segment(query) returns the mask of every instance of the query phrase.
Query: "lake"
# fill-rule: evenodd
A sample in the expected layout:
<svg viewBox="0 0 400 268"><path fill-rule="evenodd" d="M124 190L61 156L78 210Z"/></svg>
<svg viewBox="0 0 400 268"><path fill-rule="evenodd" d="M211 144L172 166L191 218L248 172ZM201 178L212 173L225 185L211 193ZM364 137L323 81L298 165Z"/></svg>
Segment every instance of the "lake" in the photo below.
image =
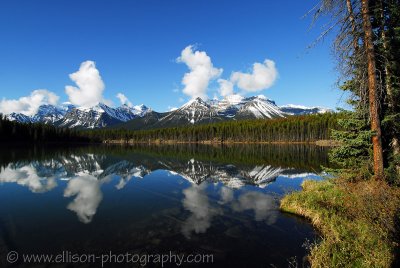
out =
<svg viewBox="0 0 400 268"><path fill-rule="evenodd" d="M306 179L322 180L321 166L329 166L326 148L308 145L241 145L223 146L201 145L163 145L97 146L55 147L2 147L0 155L0 267L49 267L28 259L33 254L63 255L59 261L52 259L50 267L114 267L117 263L122 267L139 267L145 263L149 267L176 267L174 263L163 263L155 261L157 254L188 256L212 255L212 261L184 261L181 266L202 267L286 267L295 262L301 267L305 265L306 247L307 241L314 242L318 237L309 222L299 218L279 211L279 201L286 192L300 189L301 182ZM11 252L18 255L16 260L7 260ZM132 256L145 260L149 263L134 262ZM95 256L92 260L85 255Z"/></svg>

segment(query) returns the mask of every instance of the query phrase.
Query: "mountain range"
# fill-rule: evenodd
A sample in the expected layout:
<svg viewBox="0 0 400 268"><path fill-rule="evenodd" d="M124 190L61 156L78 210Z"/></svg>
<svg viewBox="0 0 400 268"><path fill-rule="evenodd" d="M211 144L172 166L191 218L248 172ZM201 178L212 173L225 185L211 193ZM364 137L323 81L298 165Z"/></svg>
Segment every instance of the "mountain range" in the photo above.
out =
<svg viewBox="0 0 400 268"><path fill-rule="evenodd" d="M213 100L205 101L200 98L193 99L179 108L171 111L162 113L156 112L144 105L134 106L123 105L119 107L115 108L110 107L105 104L100 103L92 107L76 107L68 104L58 107L47 104L40 106L37 113L33 116L29 116L19 113L12 113L5 116L9 119L24 123L40 123L50 124L61 127L87 129L91 129L107 127L133 129L147 129L217 122L229 120L262 119L282 118L293 115L301 115L322 113L329 112L329 109L317 107L308 107L296 105L277 106L275 102L261 95L244 98L238 95L233 95L220 100Z"/></svg>

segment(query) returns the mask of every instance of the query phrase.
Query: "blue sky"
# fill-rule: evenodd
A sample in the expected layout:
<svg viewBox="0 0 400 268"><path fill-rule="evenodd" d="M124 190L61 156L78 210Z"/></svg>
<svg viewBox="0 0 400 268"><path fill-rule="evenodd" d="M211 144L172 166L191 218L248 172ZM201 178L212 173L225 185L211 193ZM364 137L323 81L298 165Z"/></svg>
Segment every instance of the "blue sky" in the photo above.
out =
<svg viewBox="0 0 400 268"><path fill-rule="evenodd" d="M316 3L312 1L222 0L108 0L64 1L40 0L32 1L11 0L0 2L0 97L3 101L18 100L38 89L44 89L59 96L58 103L70 100L64 89L68 85L78 87L68 76L78 71L82 62L93 60L105 87L101 94L103 98L117 106L119 101L116 95L122 92L134 105L143 103L158 111L165 111L172 107L180 106L192 97L183 92L187 85L182 84L183 75L190 72L186 61L176 62L184 49L193 44L190 52L201 51L206 53L214 68L222 71L208 81L206 94L211 98L217 95L220 99L218 79L230 80L232 72L252 73L253 64L257 62L263 64L266 59L273 60L278 74L268 89L241 90L238 86L241 79L234 83L235 91L247 96L262 94L276 101L278 105L291 103L309 106L322 106L332 108L344 105L340 100L341 92L334 87L337 76L334 59L331 53L331 37L308 51L307 46L313 42L321 31L322 22L310 30L311 18L300 18Z"/></svg>

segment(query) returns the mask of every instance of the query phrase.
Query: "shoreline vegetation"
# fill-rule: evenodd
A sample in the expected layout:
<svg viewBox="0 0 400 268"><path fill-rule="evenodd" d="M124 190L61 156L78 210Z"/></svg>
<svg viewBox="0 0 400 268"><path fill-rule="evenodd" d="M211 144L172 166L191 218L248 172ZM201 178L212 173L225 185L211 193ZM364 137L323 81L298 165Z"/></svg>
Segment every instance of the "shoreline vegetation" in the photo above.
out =
<svg viewBox="0 0 400 268"><path fill-rule="evenodd" d="M285 196L281 201L280 207L282 211L293 214L302 216L310 220L315 228L321 232L322 238L320 242L311 245L310 252L308 258L313 267L391 267L397 262L399 246L398 227L400 200L400 188L392 187L383 181L373 180L354 182L348 182L339 178L320 181L313 181L307 180L303 182L301 191L291 193Z"/></svg>
<svg viewBox="0 0 400 268"><path fill-rule="evenodd" d="M400 101L400 23L399 0L360 0L348 1L320 1L307 15L313 16L313 23L321 17L327 17L328 21L316 42L324 39L334 29L333 51L337 59L337 65L340 76L337 81L341 88L347 95L347 103L352 107L352 111L343 112L344 116L337 121L338 129L332 130L331 138L341 142L340 146L332 148L330 152L330 161L338 167L330 173L336 178L319 181L304 181L301 191L288 194L281 201L281 210L308 218L321 233L321 241L311 245L309 259L312 267L400 267Z"/></svg>

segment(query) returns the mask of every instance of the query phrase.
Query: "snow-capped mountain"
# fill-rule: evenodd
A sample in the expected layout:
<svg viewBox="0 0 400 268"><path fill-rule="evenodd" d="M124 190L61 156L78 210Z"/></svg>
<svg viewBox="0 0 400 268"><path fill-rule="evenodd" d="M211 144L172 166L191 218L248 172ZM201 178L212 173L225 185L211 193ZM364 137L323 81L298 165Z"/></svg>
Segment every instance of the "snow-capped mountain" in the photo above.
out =
<svg viewBox="0 0 400 268"><path fill-rule="evenodd" d="M60 120L55 123L60 127L79 128L87 128L91 129L96 128L100 128L114 125L134 119L134 118L144 116L148 112L152 110L143 105L140 106L130 107L126 105L116 108L110 107L102 103L100 103L90 108L81 107L75 108L70 111Z"/></svg>
<svg viewBox="0 0 400 268"><path fill-rule="evenodd" d="M238 118L253 119L251 118L258 119L269 119L274 118L285 117L285 115L279 108L274 101L268 99L262 95L257 96L243 99L243 101L239 103L240 107L236 116Z"/></svg>
<svg viewBox="0 0 400 268"><path fill-rule="evenodd" d="M13 113L6 115L6 118L11 121L16 121L22 123L32 123L32 117L25 115L21 113L17 113L13 112Z"/></svg>
<svg viewBox="0 0 400 268"><path fill-rule="evenodd" d="M309 107L298 105L289 104L287 105L279 106L280 110L289 115L300 115L319 114L324 114L322 113L332 112L332 110L330 109L319 107Z"/></svg>
<svg viewBox="0 0 400 268"><path fill-rule="evenodd" d="M67 111L73 107L69 106L65 106L57 107L53 105L47 104L45 104L40 106L36 114L32 116L28 116L21 113L12 113L8 115L7 116L8 119L12 121L16 121L24 123L37 123L39 122L49 124L53 124L57 121L63 118Z"/></svg>
<svg viewBox="0 0 400 268"><path fill-rule="evenodd" d="M205 101L200 98L193 99L178 109L165 113L150 113L141 118L135 119L128 122L123 126L129 129L143 129L167 127L172 127L184 125L208 123L230 120L257 119L267 119L278 118L287 116L288 115L281 111L274 101L268 99L264 96L261 95L247 98L244 98L238 95L231 95L222 100L213 100Z"/></svg>
<svg viewBox="0 0 400 268"><path fill-rule="evenodd" d="M170 112L159 120L156 125L161 127L164 126L169 126L187 124L203 123L219 121L223 119L219 117L217 109L206 102L200 98L197 98L192 100L185 104L180 108Z"/></svg>
<svg viewBox="0 0 400 268"><path fill-rule="evenodd" d="M285 117L285 115L273 101L268 99L262 95L252 97L244 98L238 95L231 95L220 101L217 100L205 101L200 98L197 98L187 103L180 108L170 113L165 119L171 117L171 115L178 116L176 115L184 116L187 120L189 122L193 124L198 123L205 120L208 121L224 120L233 118L240 119L252 119Z"/></svg>
<svg viewBox="0 0 400 268"><path fill-rule="evenodd" d="M132 107L125 104L115 109L118 111L118 112L127 114L128 115L134 115L136 118L137 116L141 117L143 116L151 110L146 106L142 104L140 105L134 106ZM127 119L130 120L132 119Z"/></svg>
<svg viewBox="0 0 400 268"><path fill-rule="evenodd" d="M277 106L275 102L261 95L245 98L239 95L230 95L221 100L216 99L206 101L200 98L193 99L179 108L165 113L159 113L152 110L144 105L132 106L125 105L115 108L110 107L105 104L100 103L92 107L77 107L66 103L59 107L51 105L44 105L40 106L37 113L33 116L29 116L19 113L12 113L7 115L7 119L25 123L33 123L40 122L48 124L53 124L60 127L79 128L87 128L89 129L107 127L122 127L128 129L145 129L171 127L186 125L209 123L231 120L262 119L282 118L294 115L305 115L332 112L332 110L319 107L308 107L297 105L293 105Z"/></svg>
<svg viewBox="0 0 400 268"><path fill-rule="evenodd" d="M244 98L239 95L233 95L225 97L222 101L214 102L214 106L218 110L218 114L227 118L246 119L273 118L281 117L285 117L285 114L281 112L275 102L266 98L265 96L261 95L245 98Z"/></svg>
<svg viewBox="0 0 400 268"><path fill-rule="evenodd" d="M64 117L64 116L67 112L69 108L67 107L57 107L53 105L50 105L46 104L40 106L38 111L32 118L34 122L54 123Z"/></svg>

